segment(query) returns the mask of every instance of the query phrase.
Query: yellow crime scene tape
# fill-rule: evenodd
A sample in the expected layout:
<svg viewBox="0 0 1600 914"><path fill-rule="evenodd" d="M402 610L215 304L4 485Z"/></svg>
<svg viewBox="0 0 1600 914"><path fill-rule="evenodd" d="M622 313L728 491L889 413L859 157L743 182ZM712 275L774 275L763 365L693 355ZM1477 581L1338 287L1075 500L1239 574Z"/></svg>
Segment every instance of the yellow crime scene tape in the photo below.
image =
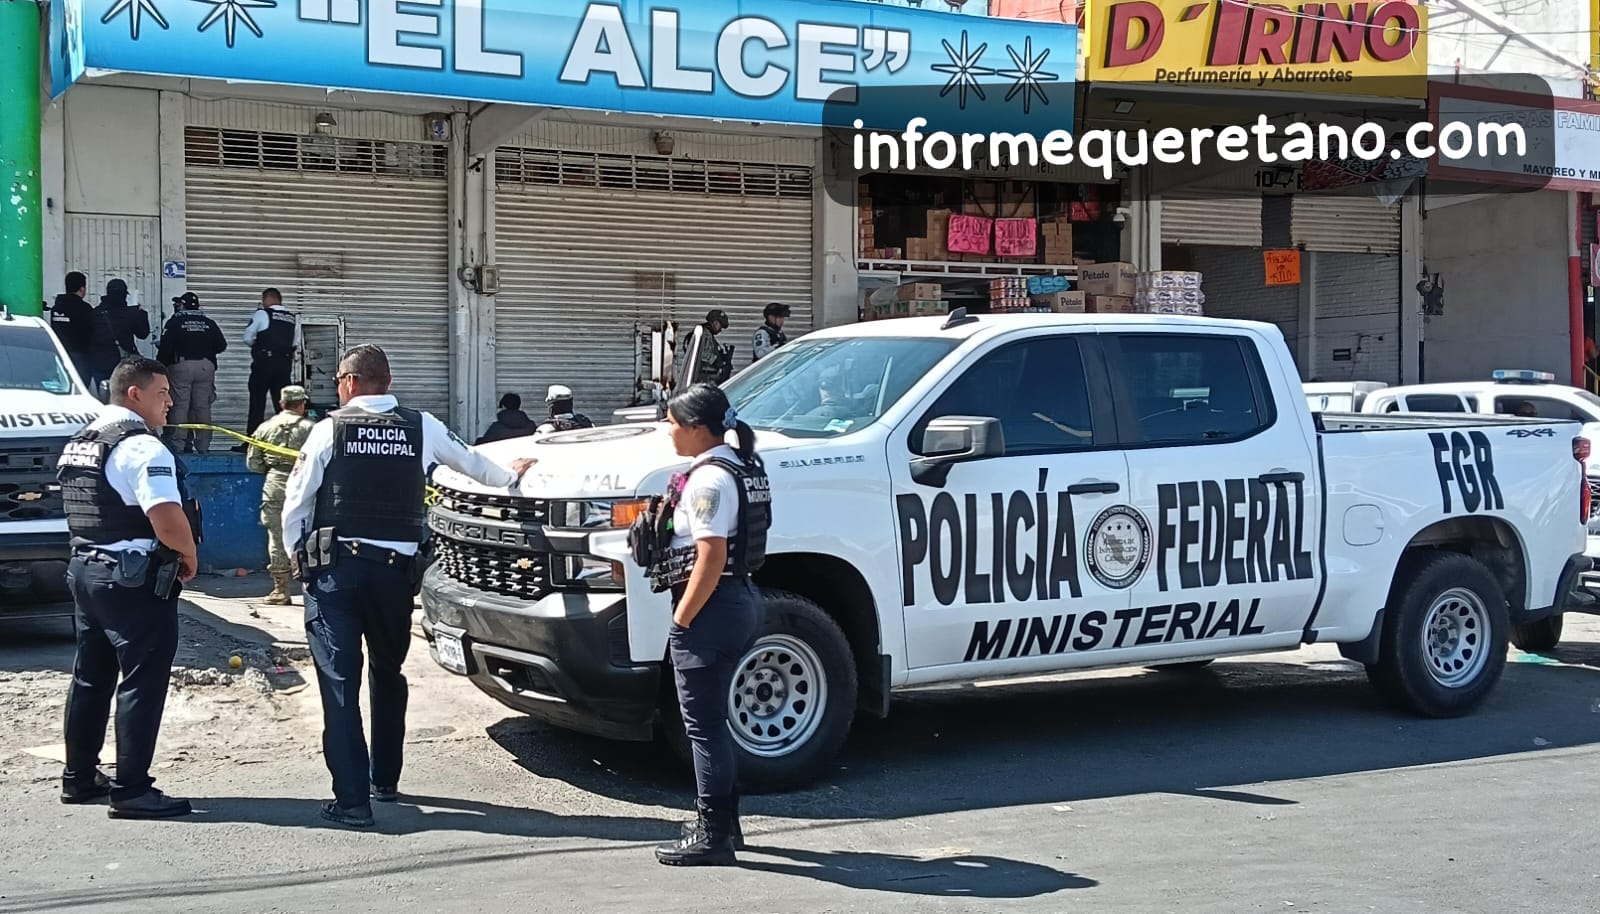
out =
<svg viewBox="0 0 1600 914"><path fill-rule="evenodd" d="M249 435L223 427L206 424L191 424L185 423L174 426L179 429L195 431L206 431L223 434L269 453L290 458L298 458L300 452L296 450L260 440ZM439 490L430 485L426 487L425 504L431 506L437 502L440 496Z"/></svg>

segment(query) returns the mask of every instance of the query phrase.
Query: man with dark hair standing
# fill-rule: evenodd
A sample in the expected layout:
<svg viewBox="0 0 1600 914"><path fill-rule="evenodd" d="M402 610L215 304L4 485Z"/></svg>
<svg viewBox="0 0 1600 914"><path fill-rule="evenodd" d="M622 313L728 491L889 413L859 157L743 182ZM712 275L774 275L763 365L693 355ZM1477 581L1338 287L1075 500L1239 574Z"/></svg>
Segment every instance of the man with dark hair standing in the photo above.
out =
<svg viewBox="0 0 1600 914"><path fill-rule="evenodd" d="M130 292L126 283L120 279L112 279L107 283L106 290L93 314L91 345L93 366L97 381L108 381L113 371L123 359L140 355L136 341L148 339L151 331L148 314L143 307L130 302Z"/></svg>
<svg viewBox="0 0 1600 914"><path fill-rule="evenodd" d="M295 314L282 307L282 295L276 288L268 288L262 293L261 306L254 314L242 337L244 342L251 347L252 360L248 383L249 400L246 433L252 435L271 410L277 410L282 387L291 383L294 356L302 344L301 327ZM244 450L242 445L235 450Z"/></svg>
<svg viewBox="0 0 1600 914"><path fill-rule="evenodd" d="M419 546L425 536L425 485L432 468L440 462L488 486L514 487L534 461L517 458L507 469L473 449L430 414L401 407L388 392L392 381L388 358L379 347L364 344L344 354L335 377L342 407L314 426L289 477L283 511L283 533L295 572L304 584L307 634L315 663L324 713L323 753L332 777L335 798L320 807L323 819L357 828L374 824L370 800L394 802L403 760L407 683L401 670L410 645ZM364 735L359 700L364 643L370 652L371 750Z"/></svg>
<svg viewBox="0 0 1600 914"><path fill-rule="evenodd" d="M173 406L169 420L171 424L209 424L216 391L217 356L228 347L225 336L217 323L200 311L200 300L194 292L187 292L172 300L178 309L164 326L158 351L158 360L168 367L171 381ZM187 440L183 452L208 453L213 432L203 430L177 434ZM170 425L163 437L171 445L174 440L174 430Z"/></svg>
<svg viewBox="0 0 1600 914"><path fill-rule="evenodd" d="M91 387L93 394L100 396L91 358L93 342L93 308L86 300L88 281L84 273L73 271L65 277L66 292L56 297L50 313L50 326L62 343L82 380Z"/></svg>
<svg viewBox="0 0 1600 914"><path fill-rule="evenodd" d="M182 586L196 575L199 510L187 493L184 467L158 437L171 404L165 367L152 360L130 356L111 372L111 405L67 443L57 467L73 550L68 577L75 604L77 651L65 711L66 762L60 799L74 805L109 796L111 818L163 818L189 814L190 804L154 788L150 772L178 638L177 605ZM98 767L113 695L116 699L116 778L108 780Z"/></svg>

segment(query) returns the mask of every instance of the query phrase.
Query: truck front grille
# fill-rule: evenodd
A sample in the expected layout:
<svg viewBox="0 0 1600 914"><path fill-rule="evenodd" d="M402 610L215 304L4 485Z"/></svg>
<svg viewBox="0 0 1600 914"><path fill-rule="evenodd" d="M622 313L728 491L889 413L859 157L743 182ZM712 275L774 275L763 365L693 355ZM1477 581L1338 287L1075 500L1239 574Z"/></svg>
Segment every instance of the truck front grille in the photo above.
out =
<svg viewBox="0 0 1600 914"><path fill-rule="evenodd" d="M56 465L66 439L19 439L0 444L0 521L16 521L64 518L64 511L61 490L56 478Z"/></svg>
<svg viewBox="0 0 1600 914"><path fill-rule="evenodd" d="M536 601L551 592L548 559L542 555L533 555L456 541L440 537L436 549L438 565L446 576L473 589Z"/></svg>
<svg viewBox="0 0 1600 914"><path fill-rule="evenodd" d="M552 591L549 555L506 548L493 543L456 539L435 532L438 565L444 575L465 586L478 590L528 600L538 600ZM445 486L437 486L440 494L436 507L460 516L532 525L547 523L549 504L546 500L465 492Z"/></svg>
<svg viewBox="0 0 1600 914"><path fill-rule="evenodd" d="M1593 522L1600 513L1600 477L1589 477L1587 481L1590 495L1590 507L1589 520Z"/></svg>

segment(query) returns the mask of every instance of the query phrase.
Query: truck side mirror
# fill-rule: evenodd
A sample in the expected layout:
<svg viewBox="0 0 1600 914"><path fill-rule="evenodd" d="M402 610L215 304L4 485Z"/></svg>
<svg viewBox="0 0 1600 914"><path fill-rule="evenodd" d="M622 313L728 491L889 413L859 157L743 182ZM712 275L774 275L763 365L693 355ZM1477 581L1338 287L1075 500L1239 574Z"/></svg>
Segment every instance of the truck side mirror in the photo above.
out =
<svg viewBox="0 0 1600 914"><path fill-rule="evenodd" d="M1004 434L999 420L992 417L968 416L946 416L931 420L923 433L921 455L911 460L911 476L917 484L941 487L945 485L950 469L954 464L1005 456Z"/></svg>

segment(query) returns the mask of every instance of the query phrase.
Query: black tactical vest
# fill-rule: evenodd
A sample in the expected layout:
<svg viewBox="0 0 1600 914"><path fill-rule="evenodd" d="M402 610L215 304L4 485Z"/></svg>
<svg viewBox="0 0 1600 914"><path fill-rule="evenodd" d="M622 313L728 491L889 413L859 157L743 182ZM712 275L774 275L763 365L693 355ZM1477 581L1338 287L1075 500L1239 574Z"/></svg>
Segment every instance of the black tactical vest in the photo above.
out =
<svg viewBox="0 0 1600 914"><path fill-rule="evenodd" d="M767 540L772 518L770 481L764 469L745 465L719 457L713 457L704 462L724 469L734 476L739 499L737 528L728 543L728 556L722 574L746 577L759 571L764 564ZM659 549L648 570L653 592L660 592L687 582L691 576L697 554L696 546L690 545ZM683 488L671 493L664 506L663 518L671 518L681 498ZM662 530L662 535L670 535L670 531Z"/></svg>
<svg viewBox="0 0 1600 914"><path fill-rule="evenodd" d="M176 316L168 329L173 338L172 351L176 357L189 360L214 359L216 355L216 327L209 317L197 312L185 312Z"/></svg>
<svg viewBox="0 0 1600 914"><path fill-rule="evenodd" d="M764 323L756 332L766 334L769 344L775 349L781 347L788 342L786 334L783 330L768 323ZM752 364L760 359L760 355L753 355Z"/></svg>
<svg viewBox="0 0 1600 914"><path fill-rule="evenodd" d="M420 542L424 539L425 495L424 437L422 415L418 411L397 407L392 412L374 413L355 407L345 407L328 414L333 420L333 449L317 495L313 527L333 527L337 537L385 541Z"/></svg>
<svg viewBox="0 0 1600 914"><path fill-rule="evenodd" d="M258 357L279 358L289 358L293 353L296 318L292 312L281 308L268 308L264 309L269 317L268 328L258 333L252 346L252 353Z"/></svg>
<svg viewBox="0 0 1600 914"><path fill-rule="evenodd" d="M83 429L69 440L58 462L58 480L62 486L64 508L73 547L104 545L124 540L156 538L151 521L139 506L126 504L107 478L106 470L113 448L128 438L154 434L144 423L130 420L116 423L97 429ZM186 482L187 470L181 460L175 460L177 488L196 540L200 537L198 508L189 497Z"/></svg>

